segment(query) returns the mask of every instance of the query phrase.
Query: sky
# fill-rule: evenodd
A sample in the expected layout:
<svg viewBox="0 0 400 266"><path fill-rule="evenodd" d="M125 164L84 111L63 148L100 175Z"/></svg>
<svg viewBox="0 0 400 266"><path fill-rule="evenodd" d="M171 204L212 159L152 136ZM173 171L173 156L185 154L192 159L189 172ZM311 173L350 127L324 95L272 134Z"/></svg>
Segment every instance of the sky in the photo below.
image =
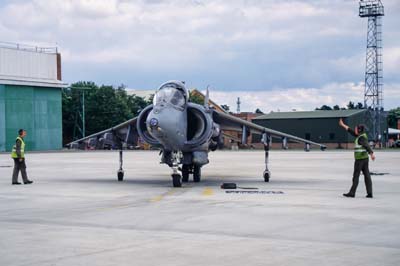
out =
<svg viewBox="0 0 400 266"><path fill-rule="evenodd" d="M128 88L144 90L154 90L162 83L168 80L184 80L188 87L203 90L209 85L211 98L220 104L227 104L235 111L237 97L241 98L241 111L253 111L258 108L265 112L274 111L311 110L324 104L345 106L349 101L363 102L367 23L367 19L358 17L358 1L354 0L128 0L0 0L0 41L12 42L42 46L58 46L62 56L63 80L70 83L82 80L116 86L123 84ZM385 15L383 19L383 50L384 102L385 110L400 106L400 0L383 0Z"/></svg>

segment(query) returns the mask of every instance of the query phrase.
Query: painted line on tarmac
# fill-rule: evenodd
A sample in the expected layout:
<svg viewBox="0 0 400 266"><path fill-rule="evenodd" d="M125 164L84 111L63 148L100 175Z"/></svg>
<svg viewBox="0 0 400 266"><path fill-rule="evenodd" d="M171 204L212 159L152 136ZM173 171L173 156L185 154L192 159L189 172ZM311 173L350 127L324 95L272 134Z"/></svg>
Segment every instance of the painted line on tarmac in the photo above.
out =
<svg viewBox="0 0 400 266"><path fill-rule="evenodd" d="M204 189L202 193L203 196L210 196L214 195L214 192L212 188L210 188L208 187Z"/></svg>
<svg viewBox="0 0 400 266"><path fill-rule="evenodd" d="M224 192L227 194L286 194L282 191L245 191L229 190Z"/></svg>
<svg viewBox="0 0 400 266"><path fill-rule="evenodd" d="M173 194L178 190L173 188L173 189L170 190L166 192L151 199L150 198L150 202L156 203L154 202L159 202L165 198L165 197L173 195Z"/></svg>

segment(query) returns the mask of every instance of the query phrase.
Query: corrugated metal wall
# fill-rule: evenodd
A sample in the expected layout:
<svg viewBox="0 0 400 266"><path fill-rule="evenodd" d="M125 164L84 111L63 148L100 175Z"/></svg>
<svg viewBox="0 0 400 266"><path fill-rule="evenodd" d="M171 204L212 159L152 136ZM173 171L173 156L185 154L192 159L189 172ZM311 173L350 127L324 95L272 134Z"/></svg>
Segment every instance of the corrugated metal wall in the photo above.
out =
<svg viewBox="0 0 400 266"><path fill-rule="evenodd" d="M304 119L276 119L254 120L253 122L269 128L272 128L279 131L286 132L305 139L310 138L310 140L320 143L352 143L355 139L338 125L339 118L306 118ZM363 121L363 113L359 113L345 119L345 122L352 128ZM275 138L274 141L279 142Z"/></svg>
<svg viewBox="0 0 400 266"><path fill-rule="evenodd" d="M0 74L3 78L16 79L14 78L52 80L57 80L57 53L42 53L31 51L12 49L0 47Z"/></svg>
<svg viewBox="0 0 400 266"><path fill-rule="evenodd" d="M5 145L6 141L6 136L5 109L5 87L4 85L0 85L0 151L5 151L6 149Z"/></svg>
<svg viewBox="0 0 400 266"><path fill-rule="evenodd" d="M18 129L23 128L27 130L28 134L26 138L27 150L53 150L62 148L62 115L61 90L57 88L36 87L8 85L0 85L0 111L3 105L4 112L0 113L0 151L10 151L15 141L17 135Z"/></svg>

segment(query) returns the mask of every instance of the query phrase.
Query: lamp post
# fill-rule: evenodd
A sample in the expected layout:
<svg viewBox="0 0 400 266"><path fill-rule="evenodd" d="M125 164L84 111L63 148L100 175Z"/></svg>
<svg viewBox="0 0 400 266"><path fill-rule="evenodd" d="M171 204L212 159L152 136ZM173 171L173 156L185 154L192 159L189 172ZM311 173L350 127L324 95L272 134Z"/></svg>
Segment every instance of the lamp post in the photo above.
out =
<svg viewBox="0 0 400 266"><path fill-rule="evenodd" d="M85 91L93 89L94 88L82 86L70 86L72 87L68 87L68 89L75 90L79 91L81 94L81 110L78 109L75 117L76 117L75 121L73 137L75 141L76 138L76 129L77 127L80 132L83 139L86 135L86 125L85 112L86 114L85 107ZM78 117L82 118L81 119L82 125L81 128L78 124Z"/></svg>

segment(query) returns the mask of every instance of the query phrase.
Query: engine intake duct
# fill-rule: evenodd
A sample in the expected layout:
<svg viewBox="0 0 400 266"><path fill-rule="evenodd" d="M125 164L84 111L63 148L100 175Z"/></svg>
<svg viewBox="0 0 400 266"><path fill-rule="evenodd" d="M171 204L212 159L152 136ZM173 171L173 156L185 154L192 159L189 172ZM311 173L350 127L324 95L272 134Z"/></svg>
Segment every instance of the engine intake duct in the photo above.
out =
<svg viewBox="0 0 400 266"><path fill-rule="evenodd" d="M188 128L187 129L187 140L184 144L190 147L194 147L199 146L207 141L211 138L212 134L212 121L210 117L199 106L189 103L187 109Z"/></svg>
<svg viewBox="0 0 400 266"><path fill-rule="evenodd" d="M149 114L153 109L153 105L150 105L146 107L140 114L137 121L137 127L138 133L142 140L150 144L150 145L157 146L161 144L153 137L151 136L152 135L148 132L146 124L146 120Z"/></svg>

